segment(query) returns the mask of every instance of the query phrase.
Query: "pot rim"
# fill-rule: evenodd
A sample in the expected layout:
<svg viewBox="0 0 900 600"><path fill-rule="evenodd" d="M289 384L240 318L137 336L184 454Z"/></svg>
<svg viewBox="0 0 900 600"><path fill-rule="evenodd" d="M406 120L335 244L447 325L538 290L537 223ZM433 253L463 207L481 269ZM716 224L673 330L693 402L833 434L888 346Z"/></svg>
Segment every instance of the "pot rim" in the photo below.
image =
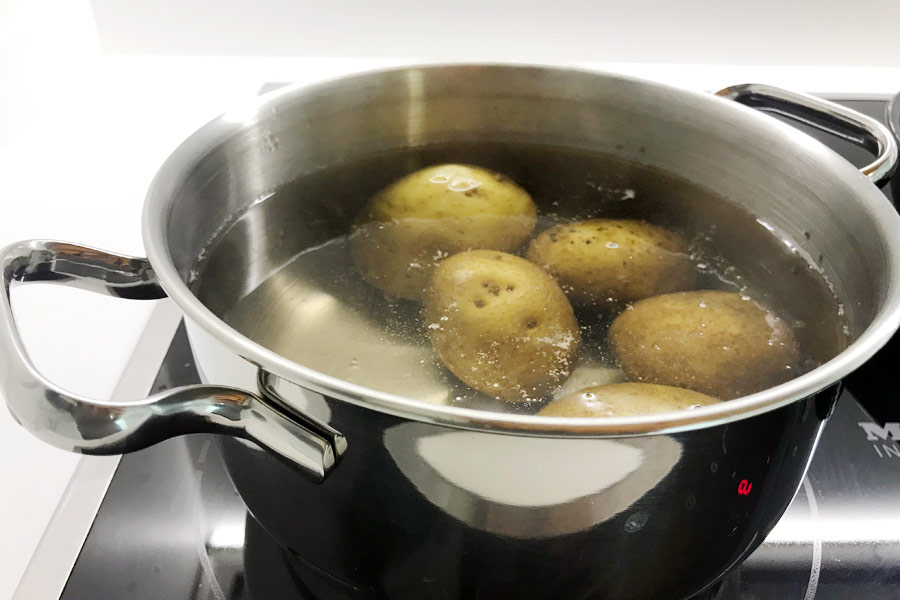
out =
<svg viewBox="0 0 900 600"><path fill-rule="evenodd" d="M539 65L474 63L470 64L433 64L383 69L336 77L311 84L290 85L262 95L235 111L222 114L193 133L163 163L148 190L143 211L142 234L148 258L163 288L189 318L247 361L290 382L343 401L404 418L451 427L511 434L569 437L623 436L678 432L723 424L773 410L824 390L863 364L890 339L900 325L900 216L887 198L849 162L810 136L761 113L719 97L625 75L585 69ZM293 362L238 332L209 310L191 291L179 275L165 244L166 216L182 173L208 150L241 129L257 115L286 99L328 88L333 82L382 76L388 73L469 68L569 72L574 76L588 76L622 80L662 91L692 97L707 118L729 118L732 124L751 127L767 134L771 143L790 144L814 166L838 173L854 193L854 201L874 217L873 230L884 240L888 266L888 292L875 318L861 335L835 357L807 373L782 384L748 396L687 411L674 411L643 416L582 418L508 414L428 403L350 383Z"/></svg>

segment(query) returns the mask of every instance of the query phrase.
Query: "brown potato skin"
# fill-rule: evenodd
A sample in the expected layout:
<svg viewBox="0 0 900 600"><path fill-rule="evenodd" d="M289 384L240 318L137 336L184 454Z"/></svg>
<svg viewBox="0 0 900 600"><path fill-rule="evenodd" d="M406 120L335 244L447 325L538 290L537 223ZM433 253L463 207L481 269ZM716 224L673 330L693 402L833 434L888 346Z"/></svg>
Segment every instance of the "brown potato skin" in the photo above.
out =
<svg viewBox="0 0 900 600"><path fill-rule="evenodd" d="M688 409L693 407L719 403L717 399L707 395L681 388L656 384L638 383L619 383L587 387L553 400L538 412L538 415L582 418L599 417L633 416Z"/></svg>
<svg viewBox="0 0 900 600"><path fill-rule="evenodd" d="M736 293L717 290L704 290L661 295L639 301L621 313L610 326L608 339L619 366L630 380L687 388L722 399L730 399L760 391L788 380L798 373L799 349L794 333L784 321L765 307Z"/></svg>
<svg viewBox="0 0 900 600"><path fill-rule="evenodd" d="M688 255L688 245L679 235L662 227L638 220L594 219L555 226L537 236L530 244L526 257L555 277L572 301L580 306L598 303L625 303L665 293L691 289L698 276Z"/></svg>
<svg viewBox="0 0 900 600"><path fill-rule="evenodd" d="M536 223L536 207L528 193L504 175L483 168L465 165L445 164L428 167L407 175L376 194L362 207L356 218L350 247L353 259L359 271L369 283L396 297L420 300L434 266L444 257L469 249L511 250L522 244L531 233Z"/></svg>
<svg viewBox="0 0 900 600"><path fill-rule="evenodd" d="M472 250L456 254L442 261L436 268L424 299L425 317L429 336L438 355L450 371L467 385L491 396L511 402L522 402L543 398L572 371L581 342L579 327L567 298L555 281L537 266L517 256L492 250Z"/></svg>

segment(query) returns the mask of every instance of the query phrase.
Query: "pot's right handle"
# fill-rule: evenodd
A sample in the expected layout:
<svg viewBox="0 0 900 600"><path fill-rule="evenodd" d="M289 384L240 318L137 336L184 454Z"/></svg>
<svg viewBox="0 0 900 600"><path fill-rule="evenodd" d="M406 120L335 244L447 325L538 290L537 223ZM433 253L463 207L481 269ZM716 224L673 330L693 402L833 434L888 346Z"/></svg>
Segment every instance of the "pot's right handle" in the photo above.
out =
<svg viewBox="0 0 900 600"><path fill-rule="evenodd" d="M764 84L740 84L720 90L717 95L763 111L772 112L804 123L839 137L864 148L876 155L876 160L859 170L876 185L881 185L889 179L897 167L898 157L897 143L888 128L878 121L851 109L815 96L790 91Z"/></svg>
<svg viewBox="0 0 900 600"><path fill-rule="evenodd" d="M11 245L0 251L3 285L0 301L0 389L14 418L35 436L59 448L85 454L119 454L138 450L178 435L201 432L220 433L249 440L299 469L314 481L322 481L336 464L341 447L316 427L247 391L214 385L192 385L166 390L135 402L119 403L92 399L67 392L44 377L28 357L17 329L10 303L10 291L13 283L42 282L61 283L122 298L156 299L166 297L147 259L122 256L83 246L53 241L29 241Z"/></svg>

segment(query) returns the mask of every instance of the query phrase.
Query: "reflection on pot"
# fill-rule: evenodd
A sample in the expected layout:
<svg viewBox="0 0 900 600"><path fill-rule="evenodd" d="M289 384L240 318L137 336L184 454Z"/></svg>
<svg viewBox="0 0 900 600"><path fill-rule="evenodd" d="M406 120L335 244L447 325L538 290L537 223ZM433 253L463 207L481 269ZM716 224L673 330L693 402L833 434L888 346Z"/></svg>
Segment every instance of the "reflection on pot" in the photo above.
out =
<svg viewBox="0 0 900 600"><path fill-rule="evenodd" d="M383 437L385 445L399 469L428 501L456 519L484 531L519 538L541 538L587 530L626 510L662 480L678 463L682 452L680 443L667 436L612 440L606 439L552 439L457 431L435 434L435 428L416 423L405 423L388 429Z"/></svg>

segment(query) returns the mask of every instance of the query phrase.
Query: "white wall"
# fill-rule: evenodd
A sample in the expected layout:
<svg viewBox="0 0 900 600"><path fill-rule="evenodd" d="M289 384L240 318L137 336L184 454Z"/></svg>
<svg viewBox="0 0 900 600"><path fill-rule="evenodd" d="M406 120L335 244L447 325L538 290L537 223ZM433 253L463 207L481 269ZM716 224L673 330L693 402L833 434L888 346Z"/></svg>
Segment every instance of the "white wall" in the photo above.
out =
<svg viewBox="0 0 900 600"><path fill-rule="evenodd" d="M425 0L92 0L100 39L105 53L160 54L387 57L421 60L505 60L698 63L707 64L900 66L900 0L628 0L624 1L526 0L458 0L439 2Z"/></svg>

